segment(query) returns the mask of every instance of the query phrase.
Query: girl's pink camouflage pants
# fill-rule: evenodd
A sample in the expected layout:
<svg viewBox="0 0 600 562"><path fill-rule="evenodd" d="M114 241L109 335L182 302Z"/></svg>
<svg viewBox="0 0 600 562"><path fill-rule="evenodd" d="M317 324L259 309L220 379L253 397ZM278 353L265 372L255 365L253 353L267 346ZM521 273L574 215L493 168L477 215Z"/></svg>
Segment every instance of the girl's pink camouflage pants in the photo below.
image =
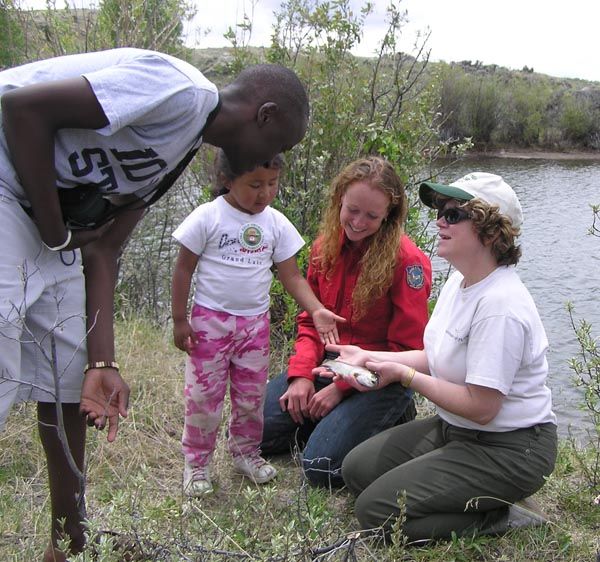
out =
<svg viewBox="0 0 600 562"><path fill-rule="evenodd" d="M263 405L268 374L269 352L269 312L249 317L236 316L193 305L190 322L198 341L186 363L184 396L185 414L182 442L183 453L189 465L199 467L209 465L214 450L223 408L228 379L230 384L231 412L229 427L228 448L232 456L246 456L258 453L263 431Z"/></svg>

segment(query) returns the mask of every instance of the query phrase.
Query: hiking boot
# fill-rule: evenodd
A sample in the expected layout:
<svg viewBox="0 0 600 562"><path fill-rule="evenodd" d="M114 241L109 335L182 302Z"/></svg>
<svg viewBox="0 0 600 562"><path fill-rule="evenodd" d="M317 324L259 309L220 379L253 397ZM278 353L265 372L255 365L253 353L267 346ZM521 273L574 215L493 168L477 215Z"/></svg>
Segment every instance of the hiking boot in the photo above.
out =
<svg viewBox="0 0 600 562"><path fill-rule="evenodd" d="M541 526L549 522L537 501L531 497L527 497L509 506L508 521L507 525L510 529L534 526Z"/></svg>
<svg viewBox="0 0 600 562"><path fill-rule="evenodd" d="M192 466L185 462L183 477L183 488L184 494L190 497L200 497L212 493L214 490L210 479L209 466L199 467Z"/></svg>
<svg viewBox="0 0 600 562"><path fill-rule="evenodd" d="M258 484L262 484L274 479L277 473L275 468L265 460L257 454L250 456L240 456L232 458L235 472L248 478Z"/></svg>

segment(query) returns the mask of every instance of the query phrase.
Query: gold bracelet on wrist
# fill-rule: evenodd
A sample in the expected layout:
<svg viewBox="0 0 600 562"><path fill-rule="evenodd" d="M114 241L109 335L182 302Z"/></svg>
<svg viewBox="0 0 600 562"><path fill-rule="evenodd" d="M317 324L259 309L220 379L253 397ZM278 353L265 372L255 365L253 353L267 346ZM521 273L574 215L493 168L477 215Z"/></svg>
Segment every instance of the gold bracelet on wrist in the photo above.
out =
<svg viewBox="0 0 600 562"><path fill-rule="evenodd" d="M416 372L415 368L411 367L410 367L408 371L407 381L402 385L406 388L410 388Z"/></svg>
<svg viewBox="0 0 600 562"><path fill-rule="evenodd" d="M99 361L97 362L92 362L85 365L84 371L84 375L88 371L92 369L113 368L119 371L119 364L114 361Z"/></svg>

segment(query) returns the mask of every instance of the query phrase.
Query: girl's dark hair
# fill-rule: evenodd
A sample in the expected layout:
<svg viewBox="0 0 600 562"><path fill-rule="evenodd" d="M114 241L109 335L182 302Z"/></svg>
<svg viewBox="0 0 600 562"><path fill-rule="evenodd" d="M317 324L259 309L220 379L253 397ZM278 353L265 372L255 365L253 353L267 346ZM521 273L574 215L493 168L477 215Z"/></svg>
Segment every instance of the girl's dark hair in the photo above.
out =
<svg viewBox="0 0 600 562"><path fill-rule="evenodd" d="M230 164L225 153L222 149L218 149L215 160L214 169L214 183L213 192L214 198L225 194L229 191L224 185L224 181L232 181L244 174L235 174L231 169ZM265 168L281 170L285 164L285 158L282 152L273 157L270 161L265 162L256 166L257 167L261 166Z"/></svg>

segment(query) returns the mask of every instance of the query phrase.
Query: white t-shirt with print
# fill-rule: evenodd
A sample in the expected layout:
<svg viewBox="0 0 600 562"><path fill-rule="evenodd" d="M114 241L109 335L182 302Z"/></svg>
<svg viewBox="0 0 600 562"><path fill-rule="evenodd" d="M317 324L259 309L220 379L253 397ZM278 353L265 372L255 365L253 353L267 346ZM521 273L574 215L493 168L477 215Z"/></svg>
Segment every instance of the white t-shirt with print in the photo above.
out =
<svg viewBox="0 0 600 562"><path fill-rule="evenodd" d="M239 316L250 316L260 314L269 309L272 278L271 266L293 257L304 246L304 240L292 224L282 213L270 207L257 214L248 214L235 209L222 196L195 209L174 232L173 236L184 246L199 257L195 275L195 287L194 302L211 309Z"/></svg>
<svg viewBox="0 0 600 562"><path fill-rule="evenodd" d="M165 54L139 49L123 48L105 51L66 56L35 62L0 72L0 95L15 88L37 83L83 76L88 81L109 121L107 126L99 130L85 129L60 129L55 136L55 165L57 173L57 188L69 188L81 184L97 184L103 193L136 193L140 198L150 193L161 179L178 164L188 151L201 143L199 136L208 116L218 103L217 88L190 64ZM14 196L22 203L25 199L25 195L11 162L3 131L0 131L0 193ZM36 156L32 153L32 166Z"/></svg>
<svg viewBox="0 0 600 562"><path fill-rule="evenodd" d="M438 415L454 426L487 431L508 431L548 422L556 423L556 417L552 410L551 390L546 386L548 367L546 356L548 340L533 299L512 266L500 266L480 282L462 289L463 275L455 271L443 287L424 334L424 343L431 375L461 385L468 383L495 389L505 395L499 413L489 424L481 425L437 407Z"/></svg>

